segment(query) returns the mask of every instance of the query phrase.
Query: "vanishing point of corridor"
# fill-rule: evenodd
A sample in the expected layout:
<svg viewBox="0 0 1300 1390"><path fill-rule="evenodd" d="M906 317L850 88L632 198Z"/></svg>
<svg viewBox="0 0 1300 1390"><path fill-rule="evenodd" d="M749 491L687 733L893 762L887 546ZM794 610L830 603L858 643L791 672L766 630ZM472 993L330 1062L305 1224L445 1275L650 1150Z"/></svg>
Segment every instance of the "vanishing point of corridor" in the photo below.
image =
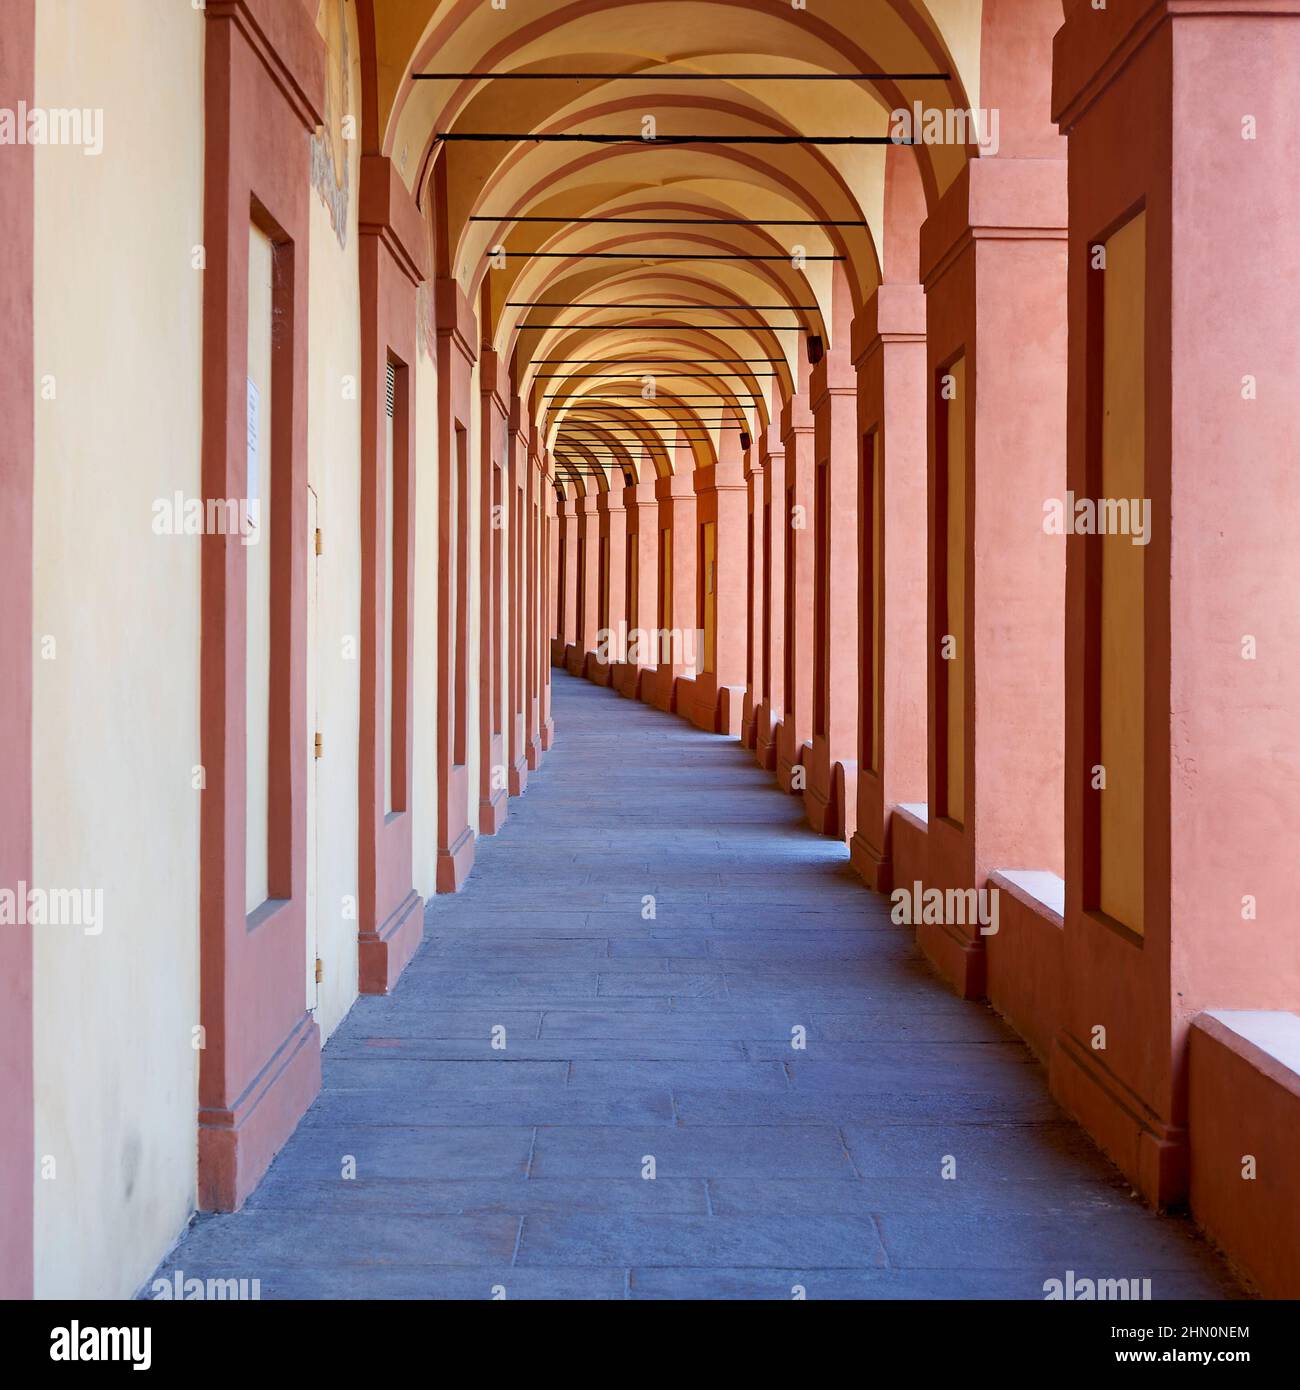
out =
<svg viewBox="0 0 1300 1390"><path fill-rule="evenodd" d="M1150 1213L1052 1100L1030 1052L984 1005L960 1000L934 978L887 907L849 872L844 846L809 831L799 810L736 743L556 671L556 747L461 894L430 903L423 947L390 996L362 998L324 1050L324 1091L240 1214L200 1216L158 1276L259 1279L263 1298L1043 1298L1048 1279L1149 1279L1154 1298L1232 1297L1236 1289L1186 1220Z"/></svg>

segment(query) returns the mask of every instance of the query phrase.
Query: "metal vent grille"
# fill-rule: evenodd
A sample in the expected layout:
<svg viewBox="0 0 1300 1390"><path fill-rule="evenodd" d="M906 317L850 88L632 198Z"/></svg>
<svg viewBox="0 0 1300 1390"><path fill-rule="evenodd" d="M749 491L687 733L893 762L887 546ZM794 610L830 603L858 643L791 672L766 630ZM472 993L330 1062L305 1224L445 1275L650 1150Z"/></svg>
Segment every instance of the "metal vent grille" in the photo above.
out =
<svg viewBox="0 0 1300 1390"><path fill-rule="evenodd" d="M394 418L395 400L395 386L396 370L394 365L390 361L387 365L386 407L388 419Z"/></svg>

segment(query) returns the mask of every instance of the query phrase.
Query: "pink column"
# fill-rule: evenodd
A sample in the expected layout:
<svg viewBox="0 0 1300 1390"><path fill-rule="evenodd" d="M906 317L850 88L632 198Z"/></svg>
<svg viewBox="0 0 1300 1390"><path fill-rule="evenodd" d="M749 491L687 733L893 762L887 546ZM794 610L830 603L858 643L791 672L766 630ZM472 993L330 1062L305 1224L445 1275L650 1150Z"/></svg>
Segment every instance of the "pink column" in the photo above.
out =
<svg viewBox="0 0 1300 1390"><path fill-rule="evenodd" d="M1102 632L1122 615L1103 609L1101 557L1123 542L1075 533L1064 540L1067 554L1065 1017L1052 1052L1052 1087L1152 1202L1177 1201L1187 1188L1187 1046L1190 1021L1202 1009L1295 1011L1300 992L1294 918L1300 875L1293 839L1300 817L1300 492L1295 484L1300 435L1294 392L1300 372L1295 219L1277 212L1300 207L1300 172L1292 143L1295 98L1300 89L1300 27L1293 5L1274 13L1228 0L1209 17L1173 4L1073 12L1056 41L1055 112L1070 141L1070 336L1069 486L1078 497L1096 497L1103 460L1106 360L1139 337L1145 366L1140 454L1150 512L1139 577L1143 679L1135 720L1142 772L1135 788L1132 745L1118 764L1102 749ZM1119 272L1115 238L1140 208L1146 226L1128 253L1145 269L1141 314L1106 341L1107 277ZM1104 909L1100 883L1110 855L1136 866L1136 920L1117 920ZM1105 797L1140 799L1124 845L1101 840L1099 823ZM1225 1183L1242 1209L1267 1201L1266 1180L1243 1181L1237 1158L1227 1173L1196 1175L1197 1183ZM1240 1134L1231 1154L1253 1153L1250 1111L1223 1112L1210 1121ZM1098 763L1107 769L1106 789L1094 790ZM1100 268L1096 247L1114 251Z"/></svg>
<svg viewBox="0 0 1300 1390"><path fill-rule="evenodd" d="M512 391L510 400L509 447L509 606L507 615L509 636L509 693L508 726L509 794L518 797L526 788L528 769L529 721L535 704L530 686L531 628L535 591L529 575L532 538L531 465L529 454L529 432L520 397Z"/></svg>
<svg viewBox="0 0 1300 1390"><path fill-rule="evenodd" d="M746 652L745 685L740 736L743 747L756 749L758 724L757 714L762 698L762 680L764 613L763 573L767 546L764 496L764 464L760 450L751 446L744 451L747 511L746 592Z"/></svg>
<svg viewBox="0 0 1300 1390"><path fill-rule="evenodd" d="M603 544L605 560L602 592L598 593L597 651L588 664L588 675L596 683L607 686L612 683L614 664L610 657L617 658L620 623L625 621L626 605L624 593L627 513L623 501L623 487L612 488L599 494L598 503L600 540Z"/></svg>
<svg viewBox="0 0 1300 1390"><path fill-rule="evenodd" d="M574 644L568 655L568 670L575 675L588 675L595 648L598 623L599 558L600 517L597 509L599 497L595 478L590 478L587 485L592 489L577 499L578 560L576 577L577 627Z"/></svg>
<svg viewBox="0 0 1300 1390"><path fill-rule="evenodd" d="M32 262L33 258L34 146L8 146L0 163L0 296L6 308L0 319L0 346L7 369L0 376L0 411L5 421L5 463L0 469L0 584L6 597L0 608L0 786L0 886L13 889L32 878L32 517L34 438ZM0 929L0 1111L5 1117L0 1129L0 1299L31 1298L33 1276L33 1202L34 1086L32 1044L32 929L12 924ZM35 57L34 0L19 0L5 11L5 43L0 48L0 89L11 99L34 103Z"/></svg>
<svg viewBox="0 0 1300 1390"><path fill-rule="evenodd" d="M775 771L777 756L777 737L785 701L785 671L784 648L786 599L785 568L789 516L785 508L786 457L778 421L769 423L760 440L759 449L763 484L762 567L758 580L761 606L762 638L757 674L759 696L754 719L755 760L766 770Z"/></svg>
<svg viewBox="0 0 1300 1390"><path fill-rule="evenodd" d="M1060 542L1043 532L1043 500L1060 494L1064 483L1066 160L997 158L972 159L922 227L922 273L926 291L929 380L930 564L929 701L930 781L927 879L939 888L984 887L989 873L1000 866L1062 871L1063 648L1064 568ZM922 924L917 939L938 968L966 997L981 997L985 988L985 941L978 924ZM961 496L951 492L947 480L960 455ZM953 780L960 782L960 805L953 799ZM960 536L961 553L951 553L954 534Z"/></svg>
<svg viewBox="0 0 1300 1390"><path fill-rule="evenodd" d="M579 622L578 570L581 498L570 481L562 499L558 499L558 558L557 563L558 627L554 656L555 664L570 668L577 650Z"/></svg>
<svg viewBox="0 0 1300 1390"><path fill-rule="evenodd" d="M656 483L660 547L655 559L657 574L664 532L671 534L671 573L666 593L659 594L661 609L653 626L658 644L655 668L642 674L643 699L661 709L675 711L679 682L694 678L696 652L692 651L696 621L696 547L695 524L696 510L692 475L686 471L660 477ZM684 449L678 466L687 467Z"/></svg>
<svg viewBox="0 0 1300 1390"><path fill-rule="evenodd" d="M724 432L718 462L695 472L693 482L696 500L697 560L697 628L707 633L712 609L713 651L709 653L707 640L703 641L697 659L698 674L690 687L690 705L682 712L700 728L739 737L743 701L746 642L746 583L747 507L743 457L736 432ZM712 527L714 551L711 566L706 562L706 527Z"/></svg>
<svg viewBox="0 0 1300 1390"><path fill-rule="evenodd" d="M475 837L469 823L470 789L468 756L470 671L468 665L471 590L470 447L472 376L480 339L476 317L457 281L441 276L435 286L437 344L439 458L445 462L440 483L438 561L441 581L438 598L438 809L437 892L454 892L462 887L473 865Z"/></svg>
<svg viewBox="0 0 1300 1390"><path fill-rule="evenodd" d="M542 470L535 425L529 420L524 437L527 454L525 462L527 532L525 582L526 622L526 715L525 752L528 770L536 770L541 760L541 715L543 674L549 670L549 647L552 618L548 599L550 579L548 555L546 496L550 489Z"/></svg>
<svg viewBox="0 0 1300 1390"><path fill-rule="evenodd" d="M244 847L246 830L246 550L231 535L204 535L201 548L200 755L206 774L200 829L200 1018L206 1040L199 1062L197 1199L204 1210L237 1210L307 1109L320 1088L320 1033L315 1017L304 1008L303 972L307 938L306 848L307 724L307 431L310 203L308 134L320 124L326 90L324 44L302 6L287 8L273 42L244 28L242 13L209 7L205 27L204 246L202 481L205 497L240 497L246 492L245 411L248 227L251 208L282 235L271 308L276 325L272 392L283 403L273 410L274 489L270 700L268 898L251 916L246 912Z"/></svg>
<svg viewBox="0 0 1300 1390"><path fill-rule="evenodd" d="M802 769L811 746L813 677L813 601L815 558L815 422L809 407L807 371L803 370L800 390L782 411L781 425L785 454L785 493L781 507L782 524L777 543L785 544L784 641L784 704L777 736L776 774L780 786L789 793L801 790L794 769Z"/></svg>
<svg viewBox="0 0 1300 1390"><path fill-rule="evenodd" d="M502 573L504 566L504 541L507 534L507 468L506 464L509 384L504 366L491 348L483 347L479 367L481 452L479 536L480 560L478 581L480 622L478 711L479 717L479 748L478 833L496 834L508 815L508 779L502 685Z"/></svg>
<svg viewBox="0 0 1300 1390"><path fill-rule="evenodd" d="M540 567L543 586L542 599L543 613L541 633L553 631L552 624L557 622L558 592L562 579L558 571L559 500L552 481L552 462L547 451L539 450L539 485L542 530ZM550 749L553 743L554 729L552 714L552 667L554 658L540 660L539 689L539 722L540 754ZM558 638L553 636L550 647L553 653Z"/></svg>
<svg viewBox="0 0 1300 1390"><path fill-rule="evenodd" d="M361 164L359 249L362 347L362 486L361 491L362 589L359 802L358 982L361 993L387 994L423 939L423 900L413 887L412 785L414 737L414 634L417 420L415 407L416 291L424 276L425 229L420 213L389 159L367 154ZM391 699L385 700L385 635L391 631ZM391 589L387 587L386 514L392 509ZM391 430L391 468L387 467L386 430Z"/></svg>
<svg viewBox="0 0 1300 1390"><path fill-rule="evenodd" d="M815 422L813 671L812 744L807 761L807 783L804 793L805 814L815 831L848 841L856 822L858 684L858 507L857 384L848 340L851 308L846 294L836 297L835 318L839 340L813 369L810 391Z"/></svg>
<svg viewBox="0 0 1300 1390"><path fill-rule="evenodd" d="M894 887L891 824L895 806L927 800L927 564L923 538L927 524L926 356L924 292L919 284L880 285L855 324L853 355L858 375L860 472L858 518L861 577L857 827L850 840L850 860L870 887L885 893Z"/></svg>
<svg viewBox="0 0 1300 1390"><path fill-rule="evenodd" d="M657 653L650 649L648 635L656 626L657 602L658 508L654 480L649 480L625 487L623 494L627 517L626 561L629 553L635 553L635 576L631 591L626 594L626 617L629 647L615 673L615 687L628 698L640 698L642 672L656 663Z"/></svg>

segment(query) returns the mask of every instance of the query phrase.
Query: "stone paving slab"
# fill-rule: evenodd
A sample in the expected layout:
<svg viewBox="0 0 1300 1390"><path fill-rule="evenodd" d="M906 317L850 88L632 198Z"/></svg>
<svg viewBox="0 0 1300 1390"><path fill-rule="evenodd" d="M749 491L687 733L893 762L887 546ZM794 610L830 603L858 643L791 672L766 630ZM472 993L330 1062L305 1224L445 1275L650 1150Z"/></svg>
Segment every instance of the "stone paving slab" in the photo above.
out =
<svg viewBox="0 0 1300 1390"><path fill-rule="evenodd" d="M1041 1299L1048 1278L1151 1278L1155 1297L1236 1297L1238 1290L1187 1220L1153 1215L1050 1097L1041 1067L989 1007L956 999L933 975L884 899L865 890L848 868L844 846L809 831L797 799L782 794L736 743L554 672L556 742L496 837L478 841L476 866L463 892L428 904L425 942L389 997L361 999L325 1047L323 1092L240 1214L200 1217L158 1273L260 1279L262 1298L495 1299Z"/></svg>

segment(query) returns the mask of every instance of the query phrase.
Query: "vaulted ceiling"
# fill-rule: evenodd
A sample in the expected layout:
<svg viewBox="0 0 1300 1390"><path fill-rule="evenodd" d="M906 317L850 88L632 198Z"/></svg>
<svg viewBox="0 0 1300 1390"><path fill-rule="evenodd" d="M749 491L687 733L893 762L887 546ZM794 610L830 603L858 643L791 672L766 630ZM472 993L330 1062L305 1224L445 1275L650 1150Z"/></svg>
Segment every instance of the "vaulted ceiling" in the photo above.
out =
<svg viewBox="0 0 1300 1390"><path fill-rule="evenodd" d="M500 0L359 0L367 150L390 156L435 226L437 274L455 279L480 312L482 336L515 371L518 385L562 472L567 460L580 486L623 476L651 477L713 461L768 427L808 372L808 339L843 351L854 315L882 280L915 278L918 223L978 149L972 144L889 144L891 110L979 105L981 75L1013 67L1017 11L1043 11L1045 0L805 0Z"/></svg>

